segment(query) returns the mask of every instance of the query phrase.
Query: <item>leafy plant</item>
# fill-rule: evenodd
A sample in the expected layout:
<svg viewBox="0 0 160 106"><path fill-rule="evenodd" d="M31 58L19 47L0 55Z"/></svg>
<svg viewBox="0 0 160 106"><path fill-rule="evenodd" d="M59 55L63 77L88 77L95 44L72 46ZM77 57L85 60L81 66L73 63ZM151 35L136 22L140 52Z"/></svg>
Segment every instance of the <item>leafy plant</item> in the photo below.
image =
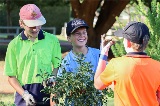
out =
<svg viewBox="0 0 160 106"><path fill-rule="evenodd" d="M152 0L151 4L151 8L145 6L143 1L141 0L137 0L138 2L138 4L134 4L135 10L136 11L132 11L134 12L132 13L137 15L138 12L139 16L141 15L141 18L143 15L143 19L145 18L144 22L148 27L150 31L150 40L147 48L146 49L147 54L153 58L153 59L160 60L160 31L159 29L160 25L160 6L159 2L156 1L158 0ZM121 43L118 43L111 48L113 53L115 57L118 57L126 54L125 50L124 49L122 41L119 42ZM124 27L124 23L121 23L118 19L117 17L117 20L121 28L122 28L123 25ZM139 21L142 19L135 18Z"/></svg>
<svg viewBox="0 0 160 106"><path fill-rule="evenodd" d="M5 103L2 101L0 101L0 106L16 106L14 104L10 103Z"/></svg>
<svg viewBox="0 0 160 106"><path fill-rule="evenodd" d="M159 56L160 52L160 29L159 31L160 23L160 6L159 2L156 1L158 0L152 0L151 4L151 8L147 8L141 0L138 0L138 2L139 4L137 9L140 11L138 12L142 14L141 15L145 16L145 21L144 21L149 28L150 32L150 41L147 49L146 50L147 54L151 56L153 59L160 60L160 54Z"/></svg>
<svg viewBox="0 0 160 106"><path fill-rule="evenodd" d="M96 89L95 88L93 82L94 84L93 78L94 80L94 74L92 68L91 62L84 62L83 60L85 59L84 55L80 54L78 54L78 56L76 59L76 60L79 65L75 70L77 70L77 73L67 72L66 71L63 64L61 67L60 67L62 71L61 75L56 77L55 79L56 83L55 85L50 85L45 87L43 91L44 92L48 94L56 94L56 96L55 96L51 99L57 103L57 104L62 105L68 104L69 105L73 104L76 106L83 106L98 105L100 103L107 104L107 98L109 97L113 98L114 94L111 88L100 91ZM68 65L66 62L65 63L65 65Z"/></svg>

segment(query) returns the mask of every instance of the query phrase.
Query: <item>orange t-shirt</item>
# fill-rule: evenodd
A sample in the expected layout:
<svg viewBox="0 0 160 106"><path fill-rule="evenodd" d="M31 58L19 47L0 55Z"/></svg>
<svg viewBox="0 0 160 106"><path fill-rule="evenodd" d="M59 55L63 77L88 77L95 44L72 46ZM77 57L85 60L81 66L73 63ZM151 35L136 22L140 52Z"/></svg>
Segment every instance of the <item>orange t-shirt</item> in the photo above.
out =
<svg viewBox="0 0 160 106"><path fill-rule="evenodd" d="M154 60L147 56L140 55L138 56L125 56L117 58L111 59L107 66L106 65L106 69L101 73L100 78L103 83L108 86L110 83L114 81L115 84L114 89L114 102L115 106L159 106L159 104L157 100L156 91L159 90L160 92L160 62Z"/></svg>

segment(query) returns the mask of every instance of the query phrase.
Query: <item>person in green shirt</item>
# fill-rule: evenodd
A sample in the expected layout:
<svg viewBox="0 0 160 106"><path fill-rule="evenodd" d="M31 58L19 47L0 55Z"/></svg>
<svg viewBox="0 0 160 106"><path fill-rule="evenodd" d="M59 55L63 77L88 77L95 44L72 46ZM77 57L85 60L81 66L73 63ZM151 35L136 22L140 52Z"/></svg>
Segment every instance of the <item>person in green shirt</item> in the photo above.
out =
<svg viewBox="0 0 160 106"><path fill-rule="evenodd" d="M57 38L57 37L52 34L46 32L41 29L42 25L43 25L47 22L46 21L41 12L39 8L34 4L26 4L21 8L19 13L20 19L19 21L20 27L24 29L21 33L10 42L8 46L6 55L5 60L5 65L4 74L8 76L8 80L10 84L15 90L16 91L15 96L15 101L14 101L16 106L31 106L36 105L38 106L43 105L48 106L50 105L49 101L45 102L43 102L43 98L46 97L50 97L50 95L48 95L40 91L45 87L41 84L43 80L41 77L36 77L36 75L47 72L50 74L52 74L56 75L61 62L61 49L60 44Z"/></svg>

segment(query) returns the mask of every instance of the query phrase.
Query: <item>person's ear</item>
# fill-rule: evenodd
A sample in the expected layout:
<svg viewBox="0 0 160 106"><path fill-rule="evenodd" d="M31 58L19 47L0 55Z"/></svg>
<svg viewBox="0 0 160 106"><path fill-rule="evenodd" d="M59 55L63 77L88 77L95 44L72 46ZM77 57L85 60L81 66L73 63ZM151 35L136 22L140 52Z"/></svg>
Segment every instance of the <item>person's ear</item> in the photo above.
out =
<svg viewBox="0 0 160 106"><path fill-rule="evenodd" d="M68 36L67 37L68 42L71 42L71 38L72 37Z"/></svg>
<svg viewBox="0 0 160 106"><path fill-rule="evenodd" d="M128 39L127 41L127 47L130 48L131 47L131 43Z"/></svg>
<svg viewBox="0 0 160 106"><path fill-rule="evenodd" d="M22 20L19 20L19 24L21 28L23 28L23 24Z"/></svg>

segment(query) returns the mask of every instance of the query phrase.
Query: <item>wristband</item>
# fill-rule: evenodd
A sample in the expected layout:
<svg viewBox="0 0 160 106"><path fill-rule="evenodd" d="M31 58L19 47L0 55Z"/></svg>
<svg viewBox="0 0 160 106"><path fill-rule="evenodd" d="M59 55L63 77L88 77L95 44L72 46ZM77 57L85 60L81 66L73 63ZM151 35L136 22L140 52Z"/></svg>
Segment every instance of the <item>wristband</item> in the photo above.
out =
<svg viewBox="0 0 160 106"><path fill-rule="evenodd" d="M107 61L108 56L104 55L101 54L99 58L100 59Z"/></svg>

